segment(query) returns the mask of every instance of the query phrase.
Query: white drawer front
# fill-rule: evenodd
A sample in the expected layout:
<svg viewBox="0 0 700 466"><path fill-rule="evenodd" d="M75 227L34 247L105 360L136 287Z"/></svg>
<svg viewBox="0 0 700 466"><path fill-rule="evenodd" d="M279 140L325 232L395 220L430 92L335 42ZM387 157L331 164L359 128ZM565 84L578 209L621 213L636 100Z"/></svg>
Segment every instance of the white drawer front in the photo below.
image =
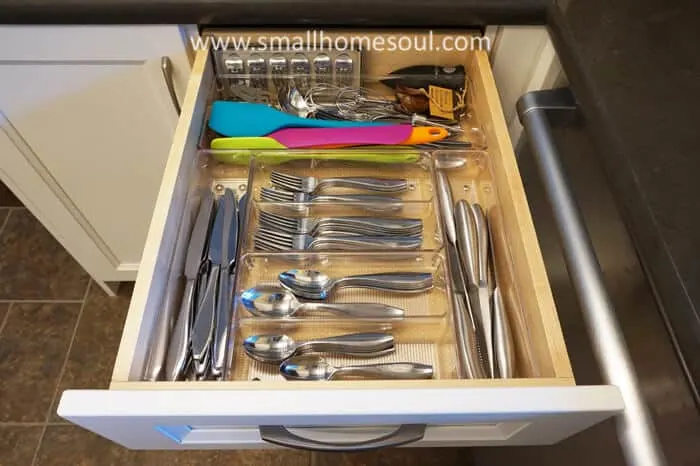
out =
<svg viewBox="0 0 700 466"><path fill-rule="evenodd" d="M262 425L308 426L425 424L429 426L421 446L543 444L554 443L620 411L623 407L617 388L604 386L580 387L533 387L375 390L369 389L342 390L332 389L276 390L220 390L206 391L184 390L89 390L65 392L58 409L58 415L129 448L144 449L187 449L210 448L234 449L260 442L251 432Z"/></svg>

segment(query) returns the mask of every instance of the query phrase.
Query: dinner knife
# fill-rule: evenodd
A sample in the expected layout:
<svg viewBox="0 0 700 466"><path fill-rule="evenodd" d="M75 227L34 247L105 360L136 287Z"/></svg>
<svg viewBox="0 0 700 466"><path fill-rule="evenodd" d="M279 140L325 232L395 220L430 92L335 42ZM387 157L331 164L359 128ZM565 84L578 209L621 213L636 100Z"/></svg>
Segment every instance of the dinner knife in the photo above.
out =
<svg viewBox="0 0 700 466"><path fill-rule="evenodd" d="M448 257L448 263L452 285L452 295L454 310L454 316L461 371L463 378L484 378L484 373L477 349L476 328L467 292L467 285L464 272L461 265L457 248L457 238L453 208L454 204L450 187L446 175L441 170L437 174L439 204L444 228L448 239L446 246Z"/></svg>
<svg viewBox="0 0 700 466"><path fill-rule="evenodd" d="M220 378L223 374L232 310L231 296L232 290L231 278L235 264L237 251L239 218L237 204L232 190L227 188L224 193L221 201L224 211L224 225L219 287L215 318L214 336L211 354L211 364L210 373L215 378Z"/></svg>
<svg viewBox="0 0 700 466"><path fill-rule="evenodd" d="M194 311L197 281L199 277L204 253L206 247L207 235L210 226L213 207L213 193L209 190L205 190L200 201L198 213L191 233L185 261L184 274L186 281L179 313L172 332L168 348L166 363L166 380L174 381L182 378L187 361L190 338L190 332Z"/></svg>
<svg viewBox="0 0 700 466"><path fill-rule="evenodd" d="M209 239L209 246L207 260L211 267L204 293L199 303L193 325L191 339L192 355L196 374L201 376L206 371L210 348L213 336L215 314L222 255L224 226L225 222L225 211L221 198L217 204L216 215Z"/></svg>

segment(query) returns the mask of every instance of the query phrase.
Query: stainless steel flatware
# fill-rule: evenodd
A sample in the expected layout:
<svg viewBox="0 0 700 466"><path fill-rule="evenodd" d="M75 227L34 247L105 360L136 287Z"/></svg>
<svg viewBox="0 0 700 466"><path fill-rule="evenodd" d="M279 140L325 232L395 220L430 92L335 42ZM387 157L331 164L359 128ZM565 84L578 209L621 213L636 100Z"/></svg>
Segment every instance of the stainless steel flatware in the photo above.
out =
<svg viewBox="0 0 700 466"><path fill-rule="evenodd" d="M356 333L350 334L297 342L287 335L256 335L247 337L243 343L244 350L249 357L258 361L269 363L279 363L295 355L314 353L333 353L361 357L376 357L390 354L395 350L393 336L385 333Z"/></svg>
<svg viewBox="0 0 700 466"><path fill-rule="evenodd" d="M514 354L512 336L511 330L505 310L500 288L496 287L493 294L493 327L494 349L497 373L497 376L501 378L512 378L514 374Z"/></svg>
<svg viewBox="0 0 700 466"><path fill-rule="evenodd" d="M350 378L382 379L399 380L433 379L433 366L424 364L407 362L358 365L334 367L320 357L306 356L301 356L286 360L280 366L280 373L286 380L311 381L317 381Z"/></svg>
<svg viewBox="0 0 700 466"><path fill-rule="evenodd" d="M259 221L262 226L279 231L291 234L307 234L317 237L323 234L347 234L381 236L420 236L423 229L422 219L346 216L324 217L317 218L311 217L291 217L275 214L271 212L261 210L259 214Z"/></svg>
<svg viewBox="0 0 700 466"><path fill-rule="evenodd" d="M367 191L389 193L399 193L407 191L409 187L408 181L404 179L378 178L366 177L350 177L318 178L309 176L305 177L296 176L277 171L272 171L270 179L272 184L279 188L291 191L302 192L311 194L330 187L336 187L349 188Z"/></svg>
<svg viewBox="0 0 700 466"><path fill-rule="evenodd" d="M343 288L368 288L386 292L405 293L420 293L430 290L433 286L433 277L432 273L416 272L396 272L356 275L333 279L320 271L294 269L279 273L279 280L281 285L299 297L310 299L327 299L333 290Z"/></svg>
<svg viewBox="0 0 700 466"><path fill-rule="evenodd" d="M368 212L387 213L397 213L401 211L403 207L402 199L396 197L380 195L358 194L319 195L306 193L287 191L282 189L278 189L262 187L260 191L260 201L269 202L296 203L300 204L309 203L317 204L330 203L351 203L353 208L357 208ZM302 210L304 206L300 206L289 210Z"/></svg>
<svg viewBox="0 0 700 466"><path fill-rule="evenodd" d="M487 222L483 211L479 204L470 205L466 200L460 200L455 207L455 213L459 251L467 276L470 302L473 309L478 316L477 322L480 328L479 337L483 343L484 357L487 362L488 375L494 378L493 320L488 281L488 260L489 238Z"/></svg>
<svg viewBox="0 0 700 466"><path fill-rule="evenodd" d="M331 250L344 251L371 250L415 250L420 248L422 244L422 237L401 237L350 235L327 235L316 237L309 235L290 234L267 228L258 228L254 234L254 242L256 249L271 252L275 251L310 250L318 250L327 251Z"/></svg>
<svg viewBox="0 0 700 466"><path fill-rule="evenodd" d="M192 231L185 261L184 275L186 282L180 309L169 343L166 364L166 379L172 381L179 380L183 375L189 352L190 332L193 321L197 293L196 287L202 268L202 263L207 241L207 235L211 222L211 216L214 204L213 193L208 190L203 193L196 219Z"/></svg>
<svg viewBox="0 0 700 466"><path fill-rule="evenodd" d="M460 259L457 247L457 236L453 209L454 203L448 180L443 171L437 171L437 189L443 224L447 238L446 248L452 283L452 294L458 349L462 376L471 379L484 377L484 369L478 351L477 329L468 295L467 283Z"/></svg>
<svg viewBox="0 0 700 466"><path fill-rule="evenodd" d="M212 344L211 365L210 372L212 377L222 377L225 363L226 350L231 322L233 284L232 281L236 258L238 242L238 236L239 218L237 202L231 189L226 189L220 201L225 213L220 274L218 286L218 293L214 324L214 331Z"/></svg>
<svg viewBox="0 0 700 466"><path fill-rule="evenodd" d="M283 318L292 317L299 313L308 313L321 312L349 318L372 319L402 319L405 314L404 310L393 306L377 303L336 303L300 302L292 292L278 286L257 286L244 291L241 295L241 301L250 313L258 317L269 318Z"/></svg>

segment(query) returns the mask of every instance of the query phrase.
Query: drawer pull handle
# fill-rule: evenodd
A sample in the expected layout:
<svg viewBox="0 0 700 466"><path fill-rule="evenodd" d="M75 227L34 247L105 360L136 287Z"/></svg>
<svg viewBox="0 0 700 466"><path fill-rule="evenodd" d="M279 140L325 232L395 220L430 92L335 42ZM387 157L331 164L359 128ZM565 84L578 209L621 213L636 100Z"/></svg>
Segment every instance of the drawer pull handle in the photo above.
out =
<svg viewBox="0 0 700 466"><path fill-rule="evenodd" d="M302 437L289 431L285 426L260 426L260 433L262 440L281 446L300 449L331 452L358 451L394 447L411 443L421 440L425 434L426 424L406 424L385 435L372 439L355 442L329 443Z"/></svg>
<svg viewBox="0 0 700 466"><path fill-rule="evenodd" d="M636 375L609 296L604 285L602 274L580 212L567 181L554 141L547 115L574 116L578 108L573 95L568 88L525 93L517 102L517 111L529 143L552 210L561 241L565 260L595 351L596 359L601 366L607 383L618 387L625 403L625 410L616 418L619 441L629 465L660 466L666 464L638 383Z"/></svg>
<svg viewBox="0 0 700 466"><path fill-rule="evenodd" d="M166 86L168 91L174 107L178 116L181 114L181 109L177 97L175 90L173 78L173 69L172 62L169 57L163 56L161 59L161 68Z"/></svg>

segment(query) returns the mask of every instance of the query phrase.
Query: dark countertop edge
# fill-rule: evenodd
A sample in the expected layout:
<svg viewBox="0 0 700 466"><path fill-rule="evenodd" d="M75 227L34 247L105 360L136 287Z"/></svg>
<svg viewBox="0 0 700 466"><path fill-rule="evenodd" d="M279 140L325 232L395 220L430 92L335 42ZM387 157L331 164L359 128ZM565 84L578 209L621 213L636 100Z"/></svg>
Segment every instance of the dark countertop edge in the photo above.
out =
<svg viewBox="0 0 700 466"><path fill-rule="evenodd" d="M29 0L24 2L0 0L0 24L73 24L189 24L227 26L299 27L320 24L330 27L359 27L446 28L483 27L487 25L522 25L545 24L547 0L441 0L429 3L426 10L426 2L415 0L389 0L331 1L307 0L294 1L284 0L236 0L192 1L170 0L113 2L92 0L76 1Z"/></svg>
<svg viewBox="0 0 700 466"><path fill-rule="evenodd" d="M699 383L700 379L700 343L695 334L699 323L689 321L689 316L695 315L695 307L678 274L678 269L660 230L629 157L624 139L610 129L615 116L609 115L599 103L595 80L589 77L585 68L576 55L573 40L568 31L565 20L558 9L553 7L548 12L548 27L552 41L580 108L586 127L600 150L597 158L605 171L609 184L635 246L641 263L654 293L656 300L697 405L700 407Z"/></svg>

